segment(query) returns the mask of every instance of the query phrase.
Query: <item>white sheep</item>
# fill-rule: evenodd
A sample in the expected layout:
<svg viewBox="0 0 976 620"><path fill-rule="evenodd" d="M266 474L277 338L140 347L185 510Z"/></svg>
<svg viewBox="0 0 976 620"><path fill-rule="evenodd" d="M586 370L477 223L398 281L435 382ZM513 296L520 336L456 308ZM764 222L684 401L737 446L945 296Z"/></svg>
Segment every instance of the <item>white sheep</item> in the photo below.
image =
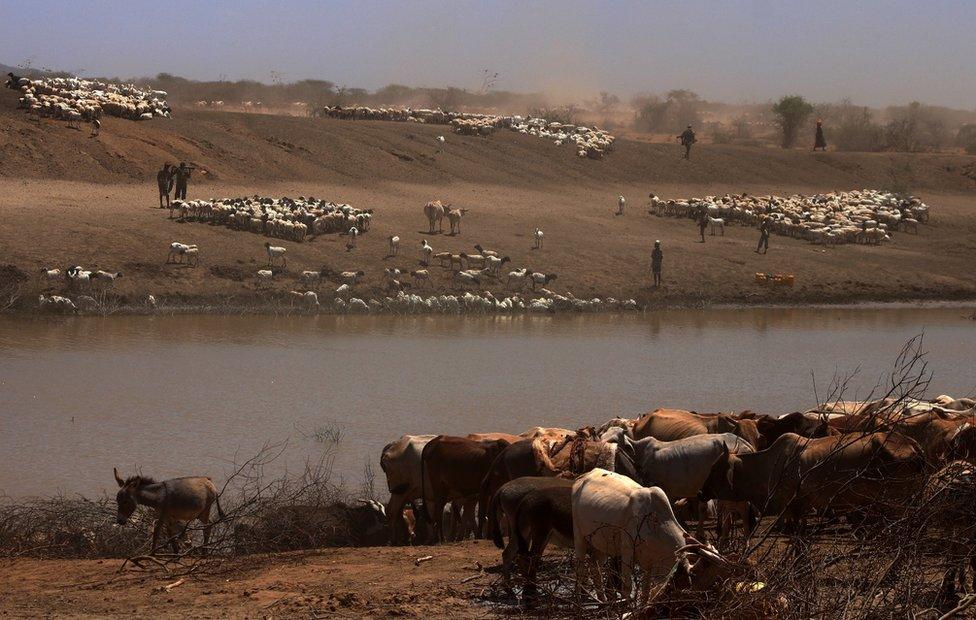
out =
<svg viewBox="0 0 976 620"><path fill-rule="evenodd" d="M500 258L496 256L485 256L485 263L487 271L493 275L497 276L500 268L507 262L510 262L510 257L506 256Z"/></svg>
<svg viewBox="0 0 976 620"><path fill-rule="evenodd" d="M507 284L508 288L512 288L513 284L518 285L518 289L524 289L527 276L528 276L529 271L526 267L521 269L510 271L508 274Z"/></svg>
<svg viewBox="0 0 976 620"><path fill-rule="evenodd" d="M292 290L289 294L297 298L307 305L316 307L320 306L317 294L312 291L301 292Z"/></svg>
<svg viewBox="0 0 976 620"><path fill-rule="evenodd" d="M411 271L410 274L418 284L425 284L429 282L429 271L425 269L419 270Z"/></svg>
<svg viewBox="0 0 976 620"><path fill-rule="evenodd" d="M92 273L90 277L92 281L98 282L102 282L106 284L112 284L123 275L121 272L110 272L99 270L93 273Z"/></svg>
<svg viewBox="0 0 976 620"><path fill-rule="evenodd" d="M269 269L262 269L257 271L257 275L261 283L268 283L273 279L274 275L273 271Z"/></svg>
<svg viewBox="0 0 976 620"><path fill-rule="evenodd" d="M42 294L39 297L39 304L43 309L61 311L68 311L72 312L77 310L76 305L68 298L56 295L46 296Z"/></svg>
<svg viewBox="0 0 976 620"><path fill-rule="evenodd" d="M480 255L487 257L498 257L499 255L498 251L484 249L480 244L475 244L474 248L477 250Z"/></svg>
<svg viewBox="0 0 976 620"><path fill-rule="evenodd" d="M344 271L339 274L339 280L350 286L360 283L359 282L366 274L362 271Z"/></svg>
<svg viewBox="0 0 976 620"><path fill-rule="evenodd" d="M287 259L285 255L287 250L285 247L277 246L272 246L270 242L266 242L265 245L268 258L268 265L273 265L276 259L280 259L283 267L287 267Z"/></svg>
<svg viewBox="0 0 976 620"><path fill-rule="evenodd" d="M321 279L322 275L320 271L306 270L301 272L300 279L307 284L319 281Z"/></svg>
<svg viewBox="0 0 976 620"><path fill-rule="evenodd" d="M539 272L531 272L530 277L532 286L532 290L536 290L536 285L546 286L551 281L557 278L557 274L547 274Z"/></svg>
<svg viewBox="0 0 976 620"><path fill-rule="evenodd" d="M51 280L57 280L62 277L62 273L61 269L53 269L41 268L40 272L43 274L46 279Z"/></svg>

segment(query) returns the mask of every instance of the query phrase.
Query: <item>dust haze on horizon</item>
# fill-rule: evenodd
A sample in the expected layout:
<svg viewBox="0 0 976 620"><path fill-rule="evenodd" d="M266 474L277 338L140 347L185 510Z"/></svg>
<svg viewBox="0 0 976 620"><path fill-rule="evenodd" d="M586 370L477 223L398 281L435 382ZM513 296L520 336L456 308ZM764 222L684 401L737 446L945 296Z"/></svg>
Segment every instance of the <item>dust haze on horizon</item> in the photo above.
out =
<svg viewBox="0 0 976 620"><path fill-rule="evenodd" d="M16 65L32 58L33 66L104 76L134 77L168 73L199 80L248 79L269 82L274 70L286 81L313 78L372 90L389 84L480 89L483 69L499 73L495 89L522 92L544 92L555 100L581 100L604 90L623 96L687 87L709 100L733 103L762 101L797 92L814 101L836 101L847 97L860 104L880 107L913 101L971 110L976 108L976 75L971 64L976 55L976 39L970 32L976 20L976 3L957 1L776 2L772 0L731 0L727 2L542 1L522 3L505 0L386 2L370 0L323 2L292 0L274 3L255 1L197 3L181 0L166 3L166 11L147 1L124 5L100 0L84 3L0 0L0 62Z"/></svg>

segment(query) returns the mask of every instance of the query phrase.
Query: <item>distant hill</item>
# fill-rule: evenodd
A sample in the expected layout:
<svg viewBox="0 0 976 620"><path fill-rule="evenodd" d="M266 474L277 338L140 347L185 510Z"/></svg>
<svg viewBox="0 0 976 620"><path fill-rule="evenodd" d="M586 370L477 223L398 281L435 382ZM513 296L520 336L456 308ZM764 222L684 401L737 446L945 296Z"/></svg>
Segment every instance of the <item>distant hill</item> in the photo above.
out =
<svg viewBox="0 0 976 620"><path fill-rule="evenodd" d="M31 120L17 105L17 92L0 88L0 177L49 178L105 183L149 181L163 161L190 161L208 170L210 178L225 181L325 181L362 185L395 182L441 185L464 182L525 187L568 186L600 186L638 183L652 190L664 184L704 183L729 187L730 192L745 185L826 189L843 189L888 186L894 174L910 166L912 187L944 191L976 191L976 157L947 154L840 153L724 145L699 145L690 163L681 159L678 145L618 139L615 150L601 161L577 158L571 148L527 135L501 131L489 138L453 135L447 127L376 121L352 121L189 109L177 110L173 118L139 122L105 117L99 140L89 139L87 128L79 131L52 119ZM448 140L442 148L434 138L443 134Z"/></svg>

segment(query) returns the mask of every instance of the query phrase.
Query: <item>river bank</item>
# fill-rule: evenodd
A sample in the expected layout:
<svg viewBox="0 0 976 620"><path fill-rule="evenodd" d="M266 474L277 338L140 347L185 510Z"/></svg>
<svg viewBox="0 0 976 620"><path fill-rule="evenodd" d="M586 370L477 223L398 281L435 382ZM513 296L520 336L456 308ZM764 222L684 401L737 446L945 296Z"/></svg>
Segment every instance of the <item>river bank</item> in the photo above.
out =
<svg viewBox="0 0 976 620"><path fill-rule="evenodd" d="M24 558L0 560L0 617L59 617L250 618L261 617L294 618L419 616L423 617L482 618L502 616L476 597L495 576L486 574L462 584L462 579L479 575L475 562L488 566L498 563L498 550L487 540L422 547L339 548L226 558L217 570L179 579L161 572L117 571L123 560L49 560ZM434 559L415 566L415 558L432 555ZM179 581L177 587L164 588Z"/></svg>

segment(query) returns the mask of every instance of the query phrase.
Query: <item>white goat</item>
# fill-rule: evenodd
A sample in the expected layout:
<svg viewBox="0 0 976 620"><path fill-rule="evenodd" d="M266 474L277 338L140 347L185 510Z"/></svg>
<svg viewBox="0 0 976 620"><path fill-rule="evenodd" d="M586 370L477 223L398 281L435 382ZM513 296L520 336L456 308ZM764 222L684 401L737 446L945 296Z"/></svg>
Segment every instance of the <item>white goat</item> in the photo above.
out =
<svg viewBox="0 0 976 620"><path fill-rule="evenodd" d="M510 257L506 256L500 258L496 256L485 256L485 263L487 271L493 275L497 276L500 268L507 262L510 262Z"/></svg>
<svg viewBox="0 0 976 620"><path fill-rule="evenodd" d="M277 246L272 246L270 242L266 242L265 245L268 257L268 265L273 265L276 259L280 259L283 267L287 267L287 259L285 255L287 250L285 247Z"/></svg>
<svg viewBox="0 0 976 620"><path fill-rule="evenodd" d="M708 220L710 227L710 234L714 236L715 234L715 230L718 229L721 231L721 235L724 236L724 229L725 223L724 219L720 218L709 217Z"/></svg>
<svg viewBox="0 0 976 620"><path fill-rule="evenodd" d="M529 272L527 268L524 268L508 272L507 287L511 289L513 284L517 284L519 289L524 289L527 276Z"/></svg>

